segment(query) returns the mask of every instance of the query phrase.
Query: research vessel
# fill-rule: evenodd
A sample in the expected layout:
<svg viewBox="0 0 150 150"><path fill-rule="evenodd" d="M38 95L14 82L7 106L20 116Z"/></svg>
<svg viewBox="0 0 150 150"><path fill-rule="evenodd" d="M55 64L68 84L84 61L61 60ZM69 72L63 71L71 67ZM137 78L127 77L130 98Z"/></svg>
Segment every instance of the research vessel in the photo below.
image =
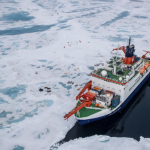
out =
<svg viewBox="0 0 150 150"><path fill-rule="evenodd" d="M148 81L150 74L150 58L146 57L146 56L150 51L144 51L146 52L142 57L138 57L135 53L135 48L133 44L130 45L131 39L130 37L127 47L123 46L112 50L121 50L125 53L125 57L113 56L111 58L106 64L101 63L94 66L94 70L91 74L91 79L84 87L77 96L76 99L77 100L76 107L64 116L65 119L67 119L74 114L77 120L80 125L84 125L104 118L112 115L123 109L132 98L138 91L146 81Z"/></svg>

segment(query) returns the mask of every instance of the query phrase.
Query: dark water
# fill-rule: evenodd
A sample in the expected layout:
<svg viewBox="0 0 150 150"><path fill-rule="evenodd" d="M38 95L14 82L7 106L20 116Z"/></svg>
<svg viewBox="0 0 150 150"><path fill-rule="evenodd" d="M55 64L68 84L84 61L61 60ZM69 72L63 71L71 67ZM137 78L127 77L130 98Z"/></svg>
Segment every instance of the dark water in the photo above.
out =
<svg viewBox="0 0 150 150"><path fill-rule="evenodd" d="M149 82L148 82L143 85L143 86L122 111L118 113L106 118L96 122L82 126L80 126L77 122L75 125L67 134L64 140L63 138L64 143L65 142L75 139L75 138L91 136L96 134L99 135L108 135L112 137L130 137L139 140L140 136L146 137L144 138L150 137L150 91Z"/></svg>
<svg viewBox="0 0 150 150"><path fill-rule="evenodd" d="M69 141L77 138L82 137L82 138L94 135L107 135L113 137L128 137L133 138L139 141L141 135L142 136L146 138L150 138L150 78L142 87L138 92L131 100L127 105L122 111L115 114L106 118L83 126L80 126L77 122L74 126L67 134L65 138L61 141L50 147L50 150L54 148L56 148L56 149L62 144Z"/></svg>

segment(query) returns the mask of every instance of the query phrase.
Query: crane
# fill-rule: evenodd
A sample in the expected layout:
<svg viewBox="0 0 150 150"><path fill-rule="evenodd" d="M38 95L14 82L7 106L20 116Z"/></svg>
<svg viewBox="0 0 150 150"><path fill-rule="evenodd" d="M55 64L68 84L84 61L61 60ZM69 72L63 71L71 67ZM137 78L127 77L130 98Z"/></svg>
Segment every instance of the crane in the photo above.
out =
<svg viewBox="0 0 150 150"><path fill-rule="evenodd" d="M143 55L142 58L146 58L146 56L149 52L150 54L150 51L148 51L142 50L147 53Z"/></svg>
<svg viewBox="0 0 150 150"><path fill-rule="evenodd" d="M125 54L126 50L125 46L121 46L123 47L116 48L111 51L118 50L122 50Z"/></svg>
<svg viewBox="0 0 150 150"><path fill-rule="evenodd" d="M92 85L92 81L89 81L84 87L78 95L77 97L76 95L76 100L78 100L81 96L82 98L82 95L87 88L89 92L90 88L91 90Z"/></svg>
<svg viewBox="0 0 150 150"><path fill-rule="evenodd" d="M67 119L79 110L83 108L85 106L89 107L91 105L91 101L87 101L89 100L85 101L81 103L78 105L67 114L64 116L65 120Z"/></svg>
<svg viewBox="0 0 150 150"><path fill-rule="evenodd" d="M79 101L81 102L81 103L77 105L77 106L64 116L65 120L67 119L79 110L83 108L85 106L89 107L91 104L92 100L94 100L96 95L95 93L89 92L90 89L92 88L92 81L89 81L84 87L81 91L76 98L76 100L80 99L82 96L84 100ZM87 88L88 90L88 93L87 91L84 95L83 93L84 93Z"/></svg>

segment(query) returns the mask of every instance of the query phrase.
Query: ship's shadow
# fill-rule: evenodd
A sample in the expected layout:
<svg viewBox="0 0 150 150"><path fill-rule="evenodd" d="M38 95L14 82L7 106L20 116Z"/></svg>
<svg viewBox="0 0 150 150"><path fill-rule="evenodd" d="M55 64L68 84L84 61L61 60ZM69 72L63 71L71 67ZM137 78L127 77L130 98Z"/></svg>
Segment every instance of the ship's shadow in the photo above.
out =
<svg viewBox="0 0 150 150"><path fill-rule="evenodd" d="M119 133L122 133L124 129L124 125L126 121L126 120L130 115L134 109L136 105L138 105L142 99L145 94L146 89L148 88L147 85L149 85L150 81L150 79L149 79L136 94L130 101L122 111L115 114L106 118L89 124L82 126L80 126L77 122L74 126L66 135L66 137L61 141L65 142L81 137L83 138L86 137L94 135L104 135L115 136L119 137L123 135ZM131 137L139 140L139 136L132 137L133 136L129 134L127 134L127 137Z"/></svg>

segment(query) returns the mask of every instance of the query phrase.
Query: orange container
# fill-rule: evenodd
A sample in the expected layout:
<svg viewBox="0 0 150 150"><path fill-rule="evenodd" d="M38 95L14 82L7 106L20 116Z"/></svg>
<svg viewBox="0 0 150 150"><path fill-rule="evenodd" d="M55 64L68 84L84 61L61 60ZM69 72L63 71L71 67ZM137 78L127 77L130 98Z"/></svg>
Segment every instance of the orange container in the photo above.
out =
<svg viewBox="0 0 150 150"><path fill-rule="evenodd" d="M110 90L105 90L105 93L109 94L113 94L111 95L115 96L115 92L109 91Z"/></svg>
<svg viewBox="0 0 150 150"><path fill-rule="evenodd" d="M140 74L144 73L145 69L146 68L141 68L140 73Z"/></svg>
<svg viewBox="0 0 150 150"><path fill-rule="evenodd" d="M103 89L101 88L96 86L92 89L98 90L96 91L101 91Z"/></svg>

